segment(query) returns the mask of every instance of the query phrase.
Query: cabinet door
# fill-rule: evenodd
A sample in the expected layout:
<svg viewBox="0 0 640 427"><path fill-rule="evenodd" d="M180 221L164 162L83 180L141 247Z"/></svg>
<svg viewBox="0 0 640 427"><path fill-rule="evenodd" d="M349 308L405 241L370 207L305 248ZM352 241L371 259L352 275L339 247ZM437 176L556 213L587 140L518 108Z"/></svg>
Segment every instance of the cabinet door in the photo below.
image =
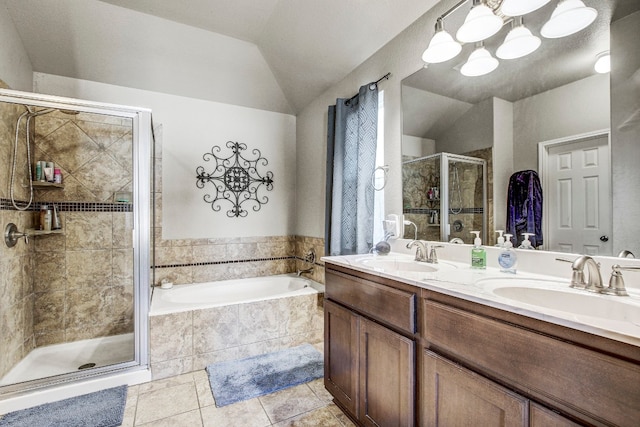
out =
<svg viewBox="0 0 640 427"><path fill-rule="evenodd" d="M421 424L425 426L439 426L443 427L452 426L490 426L494 427L505 426L528 426L528 400L521 396L508 390L489 380L455 364L430 351L425 350L422 357L421 408Z"/></svg>
<svg viewBox="0 0 640 427"><path fill-rule="evenodd" d="M530 407L530 427L579 427L580 425L566 418L561 415L535 403L531 402Z"/></svg>
<svg viewBox="0 0 640 427"><path fill-rule="evenodd" d="M366 319L361 319L360 344L360 410L359 421L367 426L391 427L389 426L410 427L415 425L415 342L386 328Z"/></svg>
<svg viewBox="0 0 640 427"><path fill-rule="evenodd" d="M343 408L351 413L355 418L358 414L358 396L357 392L358 384L358 339L359 317L348 310L325 299L324 304L325 345L324 358L324 380L325 386Z"/></svg>

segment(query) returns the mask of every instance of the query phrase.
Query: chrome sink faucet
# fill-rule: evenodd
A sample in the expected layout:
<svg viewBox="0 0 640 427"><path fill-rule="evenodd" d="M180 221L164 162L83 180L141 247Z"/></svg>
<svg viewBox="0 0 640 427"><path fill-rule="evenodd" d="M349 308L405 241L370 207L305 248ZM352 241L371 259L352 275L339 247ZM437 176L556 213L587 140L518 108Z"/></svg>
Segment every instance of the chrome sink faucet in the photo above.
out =
<svg viewBox="0 0 640 427"><path fill-rule="evenodd" d="M572 277L570 287L578 289L584 289L593 292L603 292L605 288L602 283L602 277L600 273L600 266L591 256L585 255L581 255L573 261L556 257L556 260L566 262L572 262ZM584 269L586 265L589 277L587 282L584 277Z"/></svg>
<svg viewBox="0 0 640 427"><path fill-rule="evenodd" d="M416 253L414 260L417 261L437 264L438 260L436 250L435 249L445 247L441 245L432 245L430 252L429 252L425 243L419 240L413 240L406 245L407 249L411 249L413 246L417 246ZM429 255L426 254L429 253Z"/></svg>
<svg viewBox="0 0 640 427"><path fill-rule="evenodd" d="M415 261L423 262L427 262L430 260L427 256L427 247L422 241L418 240L413 240L406 245L406 249L411 249L415 246L417 246L415 257Z"/></svg>

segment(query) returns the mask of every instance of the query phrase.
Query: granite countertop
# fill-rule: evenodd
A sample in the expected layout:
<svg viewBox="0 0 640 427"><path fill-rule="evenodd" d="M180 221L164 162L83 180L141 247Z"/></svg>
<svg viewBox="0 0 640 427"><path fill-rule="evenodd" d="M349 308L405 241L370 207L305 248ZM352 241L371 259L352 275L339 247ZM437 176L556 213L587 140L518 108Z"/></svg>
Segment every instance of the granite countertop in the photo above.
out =
<svg viewBox="0 0 640 427"><path fill-rule="evenodd" d="M421 288L445 294L544 321L634 345L640 347L640 292L636 289L628 289L630 297L604 295L571 288L569 279L553 276L518 271L516 274L504 273L496 268L489 267L485 270L471 269L468 264L440 259L438 264L416 263L410 255L392 253L386 256L366 255L328 256L321 259L326 263L350 268L363 272L391 279ZM523 287L528 288L515 299L498 288ZM436 271L415 271L426 270L435 265ZM406 269L398 269L396 265L403 265Z"/></svg>

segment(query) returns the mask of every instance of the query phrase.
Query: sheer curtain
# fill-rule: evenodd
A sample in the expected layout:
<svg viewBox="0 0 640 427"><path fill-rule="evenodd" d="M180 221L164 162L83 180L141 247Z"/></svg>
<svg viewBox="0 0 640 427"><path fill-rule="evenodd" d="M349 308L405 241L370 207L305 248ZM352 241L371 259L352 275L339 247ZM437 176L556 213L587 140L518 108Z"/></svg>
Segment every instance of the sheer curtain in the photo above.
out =
<svg viewBox="0 0 640 427"><path fill-rule="evenodd" d="M367 84L359 89L359 94L349 99L337 99L335 105L329 107L328 116L327 172L327 228L325 236L328 255L342 255L367 253L373 245L374 191L372 180L375 167L378 120L378 89L376 84Z"/></svg>

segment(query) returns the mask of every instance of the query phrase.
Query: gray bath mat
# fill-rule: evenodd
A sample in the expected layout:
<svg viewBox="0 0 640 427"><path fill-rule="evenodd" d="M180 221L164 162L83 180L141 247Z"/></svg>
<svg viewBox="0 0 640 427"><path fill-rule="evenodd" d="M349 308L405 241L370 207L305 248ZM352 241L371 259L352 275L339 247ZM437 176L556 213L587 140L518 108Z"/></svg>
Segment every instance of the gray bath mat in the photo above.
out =
<svg viewBox="0 0 640 427"><path fill-rule="evenodd" d="M127 393L127 385L116 387L41 405L34 407L9 413L0 417L0 427L111 427L120 426L122 423Z"/></svg>
<svg viewBox="0 0 640 427"><path fill-rule="evenodd" d="M321 353L308 343L303 345L275 352L238 360L217 363L207 366L207 370L216 406L220 407L241 401L268 394L307 382L323 376L323 358Z"/></svg>

